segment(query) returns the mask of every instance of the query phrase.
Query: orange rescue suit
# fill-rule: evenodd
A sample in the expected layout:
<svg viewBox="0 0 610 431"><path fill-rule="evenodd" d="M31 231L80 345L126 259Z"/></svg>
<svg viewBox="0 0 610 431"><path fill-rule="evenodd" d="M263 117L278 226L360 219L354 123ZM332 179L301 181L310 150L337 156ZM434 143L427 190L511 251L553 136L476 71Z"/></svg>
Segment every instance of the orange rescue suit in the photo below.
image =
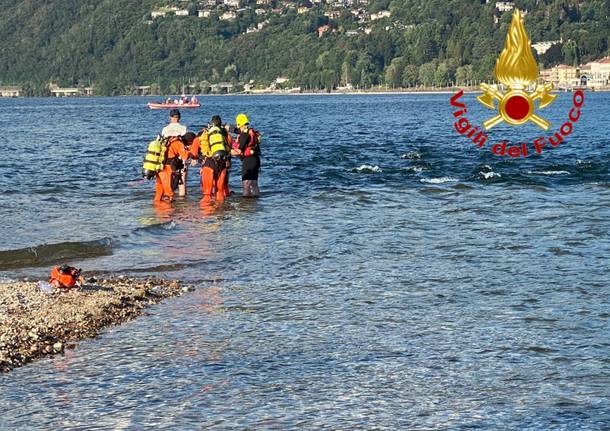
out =
<svg viewBox="0 0 610 431"><path fill-rule="evenodd" d="M202 165L200 170L201 180L202 200L206 202L210 201L215 188L216 190L215 196L217 201L222 201L230 195L228 182L229 178L228 174L228 170L230 166L230 160L228 160L221 166L217 166L216 162L209 156L210 148L207 131L195 138L190 148L190 156L195 159L203 156ZM230 150L232 141L231 135L228 133L225 137L227 144L227 154L230 154Z"/></svg>
<svg viewBox="0 0 610 431"><path fill-rule="evenodd" d="M171 203L173 201L174 193L171 183L173 171L168 162L172 159L178 157L183 160L188 160L189 155L181 139L177 137L172 137L170 139L166 153L166 160L163 169L156 174L156 185L154 201L159 202L166 196Z"/></svg>

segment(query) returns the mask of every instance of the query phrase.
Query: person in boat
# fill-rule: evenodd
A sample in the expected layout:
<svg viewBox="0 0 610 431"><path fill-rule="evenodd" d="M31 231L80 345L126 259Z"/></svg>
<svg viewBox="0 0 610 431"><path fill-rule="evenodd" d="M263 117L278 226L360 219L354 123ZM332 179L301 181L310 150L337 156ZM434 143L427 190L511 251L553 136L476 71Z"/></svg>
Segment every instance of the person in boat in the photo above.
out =
<svg viewBox="0 0 610 431"><path fill-rule="evenodd" d="M172 104L172 100L169 96L167 99L166 97L165 104Z"/></svg>
<svg viewBox="0 0 610 431"><path fill-rule="evenodd" d="M197 104L198 101L195 95L193 95L192 97L191 95L190 104Z"/></svg>
<svg viewBox="0 0 610 431"><path fill-rule="evenodd" d="M172 136L168 138L166 154L167 154L163 167L156 175L156 184L154 200L155 203L160 203L165 200L171 203L174 199L174 190L178 187L182 170L184 166L184 161L188 160L189 155L185 147L181 136Z"/></svg>
<svg viewBox="0 0 610 431"><path fill-rule="evenodd" d="M238 134L232 146L232 154L237 156L241 159L242 165L242 176L243 196L250 197L257 197L261 194L258 185L258 178L261 164L259 144L260 146L260 133L253 129L250 125L248 117L243 113L236 116L236 123L237 127L233 132Z"/></svg>
<svg viewBox="0 0 610 431"><path fill-rule="evenodd" d="M230 154L231 150L230 137L226 129L222 124L220 116L214 115L208 128L204 129L194 140L189 152L192 159L191 166L195 166L197 159L201 164L201 177L202 203L209 203L214 194L217 202L221 202L229 195L228 184L228 171L230 164Z"/></svg>
<svg viewBox="0 0 610 431"><path fill-rule="evenodd" d="M179 109L172 109L169 114L170 118L169 124L162 129L161 134L162 137L173 137L178 136L183 137L187 132L187 127L180 123L181 115ZM181 170L181 180L178 185L178 196L186 196L187 168L185 164Z"/></svg>

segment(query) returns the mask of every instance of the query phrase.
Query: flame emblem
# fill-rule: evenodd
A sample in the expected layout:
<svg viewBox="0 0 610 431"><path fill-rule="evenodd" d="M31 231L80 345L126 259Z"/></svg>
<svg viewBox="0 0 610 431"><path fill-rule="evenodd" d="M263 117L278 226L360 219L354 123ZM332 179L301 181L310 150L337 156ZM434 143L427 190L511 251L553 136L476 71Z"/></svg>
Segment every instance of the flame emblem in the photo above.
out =
<svg viewBox="0 0 610 431"><path fill-rule="evenodd" d="M540 85L535 83L538 77L538 68L531 51L531 44L524 25L523 14L517 9L513 14L512 21L509 28L504 47L496 63L494 75L503 86L482 84L483 95L477 97L478 101L490 109L496 109L494 101L499 101L499 114L489 119L482 124L486 130L503 121L512 125L521 125L530 121L545 130L549 129L551 123L535 114L535 101L540 100L538 108L542 109L552 103L557 96L549 94L553 87L552 84Z"/></svg>

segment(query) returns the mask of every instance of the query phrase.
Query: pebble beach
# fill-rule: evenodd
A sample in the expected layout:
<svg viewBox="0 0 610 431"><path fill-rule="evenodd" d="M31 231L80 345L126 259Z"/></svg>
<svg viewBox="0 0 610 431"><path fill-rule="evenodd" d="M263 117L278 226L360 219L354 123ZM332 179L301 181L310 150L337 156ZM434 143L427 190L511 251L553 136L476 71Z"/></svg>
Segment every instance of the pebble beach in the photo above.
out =
<svg viewBox="0 0 610 431"><path fill-rule="evenodd" d="M84 286L65 291L56 289L51 293L41 291L36 282L0 282L0 372L7 372L44 356L62 353L66 348L73 348L78 340L97 336L102 329L134 318L142 314L147 306L157 303L166 298L178 296L191 289L178 281L152 277L139 279L122 276L109 278L90 278Z"/></svg>

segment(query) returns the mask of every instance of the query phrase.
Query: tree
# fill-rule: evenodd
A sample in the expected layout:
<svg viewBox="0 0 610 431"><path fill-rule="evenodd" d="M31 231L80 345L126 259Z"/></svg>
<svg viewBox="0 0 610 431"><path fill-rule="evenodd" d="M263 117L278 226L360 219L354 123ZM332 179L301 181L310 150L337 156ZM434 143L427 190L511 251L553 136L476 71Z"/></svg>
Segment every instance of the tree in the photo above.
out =
<svg viewBox="0 0 610 431"><path fill-rule="evenodd" d="M429 62L424 64L420 66L418 71L419 81L425 86L431 86L434 82L435 75L436 69L436 64L433 60L433 62Z"/></svg>
<svg viewBox="0 0 610 431"><path fill-rule="evenodd" d="M446 63L442 61L438 66L434 73L434 77L433 82L436 87L445 87L449 86L451 81L452 81L452 77L449 69Z"/></svg>
<svg viewBox="0 0 610 431"><path fill-rule="evenodd" d="M334 90L337 85L339 81L338 77L334 70L329 69L325 69L327 70L322 71L321 78L322 83L324 87L328 90Z"/></svg>
<svg viewBox="0 0 610 431"><path fill-rule="evenodd" d="M561 51L563 55L563 60L565 64L574 66L578 66L578 61L577 46L576 42L572 40L568 40L561 48Z"/></svg>
<svg viewBox="0 0 610 431"><path fill-rule="evenodd" d="M409 87L417 85L419 82L419 78L418 80L419 74L418 67L414 65L410 64L405 66L403 71L402 78L402 85L405 87Z"/></svg>
<svg viewBox="0 0 610 431"><path fill-rule="evenodd" d="M190 2L187 7L188 12L190 16L197 16L198 14L198 6L197 2Z"/></svg>
<svg viewBox="0 0 610 431"><path fill-rule="evenodd" d="M362 87L367 88L371 87L375 82L375 78L374 67L372 62L372 58L366 54L365 55L361 55L356 64L356 70L359 76L359 80L358 84Z"/></svg>
<svg viewBox="0 0 610 431"><path fill-rule="evenodd" d="M357 83L359 76L355 68L349 61L345 60L342 64L341 73L341 83L346 86Z"/></svg>
<svg viewBox="0 0 610 431"><path fill-rule="evenodd" d="M223 79L227 80L228 81L235 81L237 78L238 74L237 70L237 66L234 64L230 64L225 67L223 74Z"/></svg>
<svg viewBox="0 0 610 431"><path fill-rule="evenodd" d="M401 86L402 80L402 75L404 68L404 61L402 57L398 57L393 59L390 65L386 68L385 75L385 83L393 88Z"/></svg>
<svg viewBox="0 0 610 431"><path fill-rule="evenodd" d="M543 64L547 67L559 64L563 61L565 54L563 53L563 49L561 44L554 44L541 56Z"/></svg>
<svg viewBox="0 0 610 431"><path fill-rule="evenodd" d="M473 69L472 65L464 65L466 66L461 66L457 68L455 75L456 85L467 85L474 80Z"/></svg>
<svg viewBox="0 0 610 431"><path fill-rule="evenodd" d="M348 84L371 86L383 81L393 86L423 83L439 85L451 81L493 80L493 68L506 38L511 13L502 14L499 22L494 24L495 2L457 0L370 0L368 13L390 9L394 26L386 29L389 20L373 21L370 34L348 35L339 31L318 39L318 27L329 24L334 28L356 28L357 20L351 13L357 6L344 7L339 20L331 20L323 15L325 5L304 14L291 13L257 16L252 8L242 11L237 21L218 21L218 9L209 18L199 19L170 16L150 20L150 11L168 2L157 0L132 1L106 0L52 0L53 7L43 7L33 0L20 0L0 9L0 82L26 85L26 93L40 95L50 80L64 86L76 86L80 81L94 85L96 94L118 94L130 90L135 85L158 83L159 90L165 92L182 86L186 82L231 80L235 85L252 80L262 86L269 85L277 76L288 76L293 83L311 88L331 87ZM529 11L524 23L533 42L563 38L563 47L553 46L539 61L545 64L586 62L607 55L610 44L609 0L519 0L515 6ZM195 0L182 1L192 15L196 14L199 2ZM246 34L246 29L264 22L261 31ZM253 7L256 0L246 0Z"/></svg>

